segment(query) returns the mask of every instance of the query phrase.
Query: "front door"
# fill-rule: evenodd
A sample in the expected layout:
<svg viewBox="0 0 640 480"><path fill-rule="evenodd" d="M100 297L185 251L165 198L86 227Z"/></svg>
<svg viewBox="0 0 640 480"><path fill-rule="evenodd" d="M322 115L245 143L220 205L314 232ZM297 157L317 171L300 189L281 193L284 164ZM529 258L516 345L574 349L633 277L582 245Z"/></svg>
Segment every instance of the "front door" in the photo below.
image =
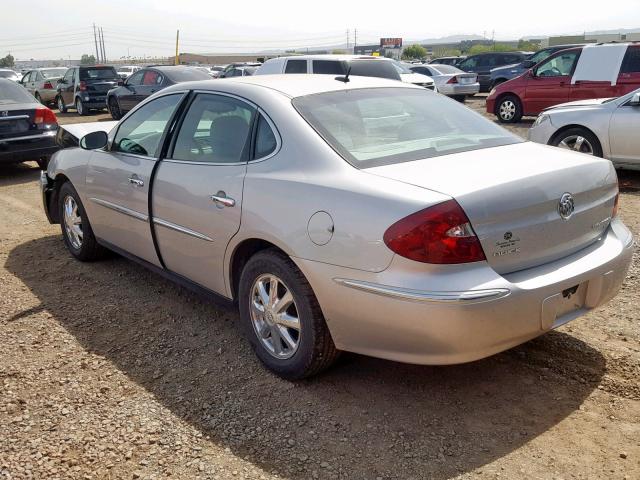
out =
<svg viewBox="0 0 640 480"><path fill-rule="evenodd" d="M167 269L220 294L226 294L223 263L226 247L239 228L240 224L244 177L249 156L251 126L256 112L253 106L235 97L218 94L200 93L194 98L179 128L174 144L166 158L161 161L154 182L152 197L153 220L156 237L161 256Z"/></svg>
<svg viewBox="0 0 640 480"><path fill-rule="evenodd" d="M72 106L74 102L74 85L75 81L76 69L71 67L65 74L59 87L61 96L65 105L68 106Z"/></svg>
<svg viewBox="0 0 640 480"><path fill-rule="evenodd" d="M135 99L137 92L136 90L141 86L144 74L144 71L138 71L132 75L124 82L124 86L120 90L122 93L118 95L118 100L121 111L126 112L130 111L137 103Z"/></svg>
<svg viewBox="0 0 640 480"><path fill-rule="evenodd" d="M640 167L640 134L640 106L626 104L617 108L613 115L611 120L609 133L611 153L611 160L622 163L629 163Z"/></svg>
<svg viewBox="0 0 640 480"><path fill-rule="evenodd" d="M524 114L536 115L543 110L543 109L569 101L571 84L571 78L577 59L579 55L579 51L571 51L564 53L555 55L540 64L532 73L527 82L524 106Z"/></svg>
<svg viewBox="0 0 640 480"><path fill-rule="evenodd" d="M148 206L148 197L153 168L159 156L166 129L184 95L180 93L161 97L146 105L119 124L111 143L106 149L93 152L88 165L86 180L87 197L84 202L96 237L112 244L140 258L158 266L160 265L152 240Z"/></svg>

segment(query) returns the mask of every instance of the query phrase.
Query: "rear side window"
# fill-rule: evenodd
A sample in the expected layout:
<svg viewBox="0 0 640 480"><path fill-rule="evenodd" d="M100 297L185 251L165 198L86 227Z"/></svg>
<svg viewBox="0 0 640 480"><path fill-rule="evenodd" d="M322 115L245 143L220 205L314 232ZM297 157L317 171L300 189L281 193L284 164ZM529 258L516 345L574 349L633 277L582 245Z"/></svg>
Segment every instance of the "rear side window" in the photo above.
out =
<svg viewBox="0 0 640 480"><path fill-rule="evenodd" d="M143 80L143 85L152 86L161 84L163 80L163 77L157 72L152 70L148 70L150 71L145 72Z"/></svg>
<svg viewBox="0 0 640 480"><path fill-rule="evenodd" d="M313 60L313 74L332 74L341 75L345 73L344 63L338 61L320 60Z"/></svg>
<svg viewBox="0 0 640 480"><path fill-rule="evenodd" d="M269 124L261 114L258 119L254 152L254 158L259 159L267 156L274 152L277 146L277 143L275 135Z"/></svg>
<svg viewBox="0 0 640 480"><path fill-rule="evenodd" d="M351 68L350 75L359 76L375 77L396 80L401 80L400 75L391 61L381 60L353 60L349 62Z"/></svg>
<svg viewBox="0 0 640 480"><path fill-rule="evenodd" d="M636 73L640 72L640 48L628 48L622 63L621 69L620 73Z"/></svg>
<svg viewBox="0 0 640 480"><path fill-rule="evenodd" d="M116 71L113 67L95 67L91 68L84 68L80 69L80 80L94 80L111 79L115 79L119 78Z"/></svg>
<svg viewBox="0 0 640 480"><path fill-rule="evenodd" d="M307 74L307 60L288 60L285 69L285 74Z"/></svg>
<svg viewBox="0 0 640 480"><path fill-rule="evenodd" d="M143 77L146 72L144 71L139 71L130 76L126 81L127 85L141 85L142 83Z"/></svg>

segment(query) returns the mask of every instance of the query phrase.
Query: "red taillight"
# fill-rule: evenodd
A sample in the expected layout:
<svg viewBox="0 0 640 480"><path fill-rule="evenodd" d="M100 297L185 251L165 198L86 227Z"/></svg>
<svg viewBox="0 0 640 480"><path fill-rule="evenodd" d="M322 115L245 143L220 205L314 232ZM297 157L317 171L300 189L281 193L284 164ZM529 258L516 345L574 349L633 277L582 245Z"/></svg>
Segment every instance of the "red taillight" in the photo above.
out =
<svg viewBox="0 0 640 480"><path fill-rule="evenodd" d="M456 264L480 261L486 259L481 245L466 215L458 203L454 200L449 200L410 215L400 220L387 229L383 238L386 245L397 254L409 259L425 263L440 264Z"/></svg>
<svg viewBox="0 0 640 480"><path fill-rule="evenodd" d="M85 81L80 81L79 86L79 90L81 91L85 91L87 90L87 86Z"/></svg>
<svg viewBox="0 0 640 480"><path fill-rule="evenodd" d="M57 118L52 110L46 107L41 108L37 108L35 112L34 123L39 127L46 125L57 125Z"/></svg>
<svg viewBox="0 0 640 480"><path fill-rule="evenodd" d="M456 84L458 83L457 76L453 76L446 82L449 84Z"/></svg>
<svg viewBox="0 0 640 480"><path fill-rule="evenodd" d="M50 81L46 81L43 86L44 89L55 89Z"/></svg>
<svg viewBox="0 0 640 480"><path fill-rule="evenodd" d="M615 197L613 209L612 214L612 218L614 218L618 215L619 209L619 192Z"/></svg>

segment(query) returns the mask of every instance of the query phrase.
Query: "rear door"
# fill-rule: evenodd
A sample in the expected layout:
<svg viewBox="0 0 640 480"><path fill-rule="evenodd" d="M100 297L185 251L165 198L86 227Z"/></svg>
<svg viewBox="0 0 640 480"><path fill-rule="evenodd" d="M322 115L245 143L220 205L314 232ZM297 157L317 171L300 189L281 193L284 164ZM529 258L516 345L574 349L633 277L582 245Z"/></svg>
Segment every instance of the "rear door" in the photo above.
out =
<svg viewBox="0 0 640 480"><path fill-rule="evenodd" d="M182 92L157 98L142 107L120 123L107 149L94 151L89 161L86 179L86 192L88 199L84 202L94 231L97 237L155 265L160 265L152 240L149 220L148 197L152 172L159 156L164 137L178 107L184 96Z"/></svg>
<svg viewBox="0 0 640 480"><path fill-rule="evenodd" d="M628 48L623 60L617 84L617 96L624 95L640 87L640 45L630 45Z"/></svg>
<svg viewBox="0 0 640 480"><path fill-rule="evenodd" d="M195 96L180 125L169 155L160 164L154 182L152 198L153 218L155 233L160 252L167 269L218 293L226 294L223 263L226 247L240 227L244 177L250 155L250 134L256 113L256 107L239 98L226 95L201 92Z"/></svg>
<svg viewBox="0 0 640 480"><path fill-rule="evenodd" d="M611 153L611 160L632 164L640 166L640 106L634 106L626 103L616 109L611 119L610 124L609 134Z"/></svg>
<svg viewBox="0 0 640 480"><path fill-rule="evenodd" d="M537 114L544 109L548 107L569 101L571 85L571 77L580 53L578 49L557 54L540 63L534 70L527 83L524 102L524 114Z"/></svg>

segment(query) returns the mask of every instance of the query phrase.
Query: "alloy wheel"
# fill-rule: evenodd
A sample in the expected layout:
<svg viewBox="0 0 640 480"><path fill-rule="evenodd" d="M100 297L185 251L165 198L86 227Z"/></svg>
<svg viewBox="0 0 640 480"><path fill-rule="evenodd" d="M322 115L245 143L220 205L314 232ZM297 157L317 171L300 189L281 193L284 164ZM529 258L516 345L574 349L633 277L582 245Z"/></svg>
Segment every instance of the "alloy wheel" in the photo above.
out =
<svg viewBox="0 0 640 480"><path fill-rule="evenodd" d="M84 111L84 107L82 101L79 99L77 99L76 102L76 108L77 112L79 115L83 115Z"/></svg>
<svg viewBox="0 0 640 480"><path fill-rule="evenodd" d="M79 250L82 246L83 237L82 222L81 217L78 211L78 206L73 196L67 195L64 200L64 222L65 230L68 239L74 249Z"/></svg>
<svg viewBox="0 0 640 480"><path fill-rule="evenodd" d="M594 151L593 147L589 141L584 137L580 135L571 135L564 138L558 145L559 147L591 155L594 155Z"/></svg>
<svg viewBox="0 0 640 480"><path fill-rule="evenodd" d="M515 103L511 100L504 100L500 105L499 112L502 119L507 121L512 119L515 115L516 111L516 107Z"/></svg>
<svg viewBox="0 0 640 480"><path fill-rule="evenodd" d="M58 99L58 108L59 112L63 112L65 108L65 105L63 100L62 97L59 96Z"/></svg>
<svg viewBox="0 0 640 480"><path fill-rule="evenodd" d="M291 291L280 278L272 274L264 274L257 278L252 287L249 300L251 319L254 331L263 346L269 354L278 359L287 359L292 357L296 352L299 346L301 335L301 326L295 301Z"/></svg>

